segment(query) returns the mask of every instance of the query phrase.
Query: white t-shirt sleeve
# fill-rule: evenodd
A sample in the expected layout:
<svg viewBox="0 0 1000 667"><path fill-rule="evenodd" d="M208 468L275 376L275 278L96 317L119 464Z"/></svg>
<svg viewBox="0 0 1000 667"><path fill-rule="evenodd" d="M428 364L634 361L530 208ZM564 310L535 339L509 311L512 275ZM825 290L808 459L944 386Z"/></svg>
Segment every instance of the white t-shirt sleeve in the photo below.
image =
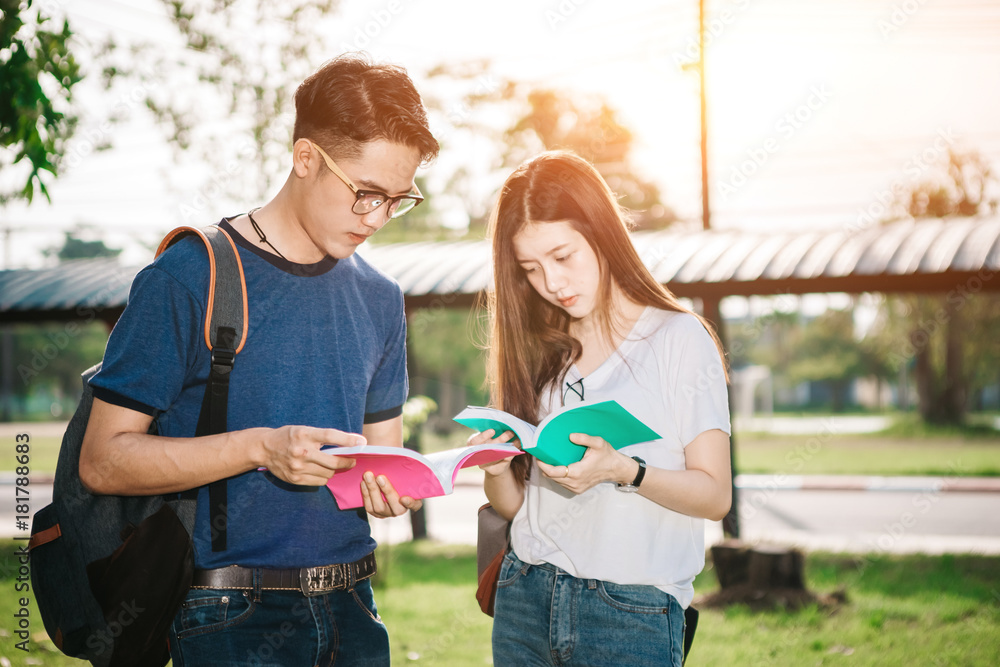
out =
<svg viewBox="0 0 1000 667"><path fill-rule="evenodd" d="M715 429L731 434L727 388L723 363L714 340L698 319L685 313L674 317L665 333L670 339L668 361L660 367L666 375L663 379L663 386L672 388L672 408L678 435L683 445L687 447L700 433Z"/></svg>

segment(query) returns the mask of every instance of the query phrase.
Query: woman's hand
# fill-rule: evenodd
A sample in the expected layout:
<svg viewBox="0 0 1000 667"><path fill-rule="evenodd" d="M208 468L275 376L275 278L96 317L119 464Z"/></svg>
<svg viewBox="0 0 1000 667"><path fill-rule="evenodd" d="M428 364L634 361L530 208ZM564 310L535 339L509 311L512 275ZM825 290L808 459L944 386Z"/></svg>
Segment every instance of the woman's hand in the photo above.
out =
<svg viewBox="0 0 1000 667"><path fill-rule="evenodd" d="M513 432L509 430L494 438L493 436L495 432L492 428L485 431L471 435L467 442L469 446L485 444L489 443L494 444L515 444L510 441L516 436ZM512 456L488 464L484 464L479 466L487 475L495 477L506 473L514 456Z"/></svg>
<svg viewBox="0 0 1000 667"><path fill-rule="evenodd" d="M537 460L537 464L542 473L573 493L580 494L603 482L628 483L634 479L638 471L638 464L629 457L616 450L602 438L581 434L570 434L570 442L588 447L581 460L568 466L553 466Z"/></svg>

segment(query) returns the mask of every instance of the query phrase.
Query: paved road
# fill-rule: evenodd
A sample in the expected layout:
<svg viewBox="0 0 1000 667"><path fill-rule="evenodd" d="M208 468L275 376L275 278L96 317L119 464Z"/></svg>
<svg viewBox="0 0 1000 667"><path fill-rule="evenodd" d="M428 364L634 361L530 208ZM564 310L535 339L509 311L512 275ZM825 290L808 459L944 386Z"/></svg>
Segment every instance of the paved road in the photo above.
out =
<svg viewBox="0 0 1000 667"><path fill-rule="evenodd" d="M744 539L772 541L814 549L863 553L872 552L979 553L1000 555L1000 480L966 480L965 486L979 490L951 491L937 478L798 478L779 487L762 476L739 477L742 530ZM481 470L463 470L453 495L426 500L430 536L442 542L476 544L476 511L486 500L481 487ZM11 537L25 533L16 530L13 504L14 490L10 480L0 477L0 536ZM378 541L390 544L410 539L409 517L386 520L372 519L373 534ZM31 507L35 511L51 501L51 487L40 483L31 485ZM706 525L706 544L722 540L721 524L713 522ZM838 489L830 488L835 480L841 482Z"/></svg>

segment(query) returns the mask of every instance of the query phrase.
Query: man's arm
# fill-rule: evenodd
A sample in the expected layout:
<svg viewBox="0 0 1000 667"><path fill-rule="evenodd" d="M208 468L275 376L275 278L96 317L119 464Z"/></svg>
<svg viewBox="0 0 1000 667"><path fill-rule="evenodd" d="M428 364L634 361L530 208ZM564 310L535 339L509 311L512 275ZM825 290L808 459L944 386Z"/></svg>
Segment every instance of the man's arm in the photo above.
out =
<svg viewBox="0 0 1000 667"><path fill-rule="evenodd" d="M349 446L365 443L363 437L333 429L324 429L302 426L286 426L278 429L256 428L215 435L189 438L175 438L150 435L146 432L153 418L148 415L95 398L81 450L80 473L82 483L94 493L121 495L152 495L186 490L264 466L281 479L294 484L321 486L339 469L352 468L354 461L319 452L321 445L330 444Z"/></svg>
<svg viewBox="0 0 1000 667"><path fill-rule="evenodd" d="M394 418L374 423L367 423L363 425L362 432L368 444L372 445L403 447L403 425L402 414Z"/></svg>

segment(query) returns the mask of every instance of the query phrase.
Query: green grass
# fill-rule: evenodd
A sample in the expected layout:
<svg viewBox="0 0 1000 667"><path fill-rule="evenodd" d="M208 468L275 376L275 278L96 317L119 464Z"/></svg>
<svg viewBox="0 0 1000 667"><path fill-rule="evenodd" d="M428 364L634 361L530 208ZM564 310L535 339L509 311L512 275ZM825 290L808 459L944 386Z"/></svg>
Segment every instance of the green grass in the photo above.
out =
<svg viewBox="0 0 1000 667"><path fill-rule="evenodd" d="M1000 476L1000 436L989 439L948 436L908 438L891 435L772 435L737 433L735 465L739 473L907 475Z"/></svg>
<svg viewBox="0 0 1000 667"><path fill-rule="evenodd" d="M393 664L454 665L470 666L491 664L490 639L492 620L480 611L475 596L477 570L474 547L443 545L423 542L379 547L380 576L376 584L376 598L380 613L389 629Z"/></svg>
<svg viewBox="0 0 1000 667"><path fill-rule="evenodd" d="M753 613L743 606L704 611L689 664L786 665L996 665L1000 651L1000 558L976 556L849 556L811 553L807 558L807 579L809 588L820 593L841 589L846 591L848 603L827 610L814 605L796 612L780 611ZM712 572L706 572L699 578L714 583Z"/></svg>
<svg viewBox="0 0 1000 667"><path fill-rule="evenodd" d="M741 605L721 610L702 609L698 632L688 665L759 665L780 666L818 665L887 666L930 665L995 666L1000 656L1000 558L977 556L856 556L816 553L806 556L807 587L820 594L844 589L848 602L829 609L813 605L797 611L753 612ZM410 543L379 548L381 570L376 583L376 600L390 633L394 664L437 665L463 667L490 664L490 633L493 621L480 612L474 597L476 567L473 547ZM37 609L31 606L31 651L26 654L13 648L16 612L14 542L0 542L0 655L15 665L84 665L61 655L45 637ZM711 565L696 579L696 593L702 596L717 589Z"/></svg>

